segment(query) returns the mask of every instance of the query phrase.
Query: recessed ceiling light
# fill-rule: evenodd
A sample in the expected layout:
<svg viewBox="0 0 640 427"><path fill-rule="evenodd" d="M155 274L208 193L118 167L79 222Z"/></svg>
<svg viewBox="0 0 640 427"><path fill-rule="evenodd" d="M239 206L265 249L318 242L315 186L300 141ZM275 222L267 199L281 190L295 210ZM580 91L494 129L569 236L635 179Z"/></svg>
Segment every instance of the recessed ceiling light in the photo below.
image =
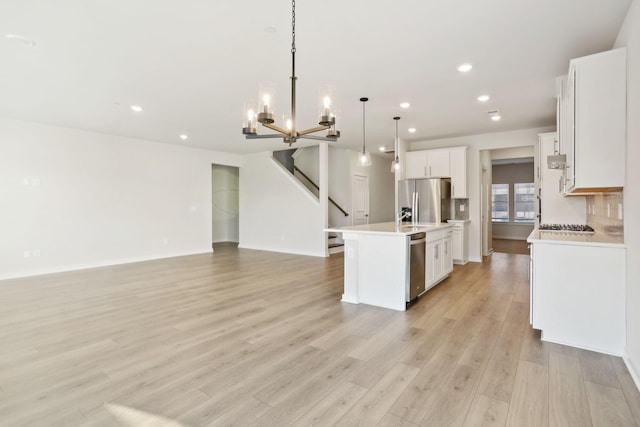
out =
<svg viewBox="0 0 640 427"><path fill-rule="evenodd" d="M143 110L143 108L141 106L137 105L131 105L130 108L132 111L137 112L142 112Z"/></svg>
<svg viewBox="0 0 640 427"><path fill-rule="evenodd" d="M499 111L500 110L491 110L493 111L488 111L489 117L490 115L491 120L496 121L502 120L501 119L501 115Z"/></svg>
<svg viewBox="0 0 640 427"><path fill-rule="evenodd" d="M409 127L408 132L413 133L417 132L416 131L416 128L410 128Z"/></svg>
<svg viewBox="0 0 640 427"><path fill-rule="evenodd" d="M478 96L477 100L480 102L487 102L490 98L490 96L485 94L486 95L482 95Z"/></svg>
<svg viewBox="0 0 640 427"><path fill-rule="evenodd" d="M402 102L400 105L400 107L405 109L410 107L410 103L408 102Z"/></svg>
<svg viewBox="0 0 640 427"><path fill-rule="evenodd" d="M457 67L458 71L465 73L470 71L473 68L472 65L467 63L468 64L463 64Z"/></svg>
<svg viewBox="0 0 640 427"><path fill-rule="evenodd" d="M6 34L6 39L10 41L16 42L30 47L34 47L36 45L35 41L26 37L20 35L14 34Z"/></svg>
<svg viewBox="0 0 640 427"><path fill-rule="evenodd" d="M182 134L180 135L179 136L181 140L186 140L188 139L188 135L184 134Z"/></svg>

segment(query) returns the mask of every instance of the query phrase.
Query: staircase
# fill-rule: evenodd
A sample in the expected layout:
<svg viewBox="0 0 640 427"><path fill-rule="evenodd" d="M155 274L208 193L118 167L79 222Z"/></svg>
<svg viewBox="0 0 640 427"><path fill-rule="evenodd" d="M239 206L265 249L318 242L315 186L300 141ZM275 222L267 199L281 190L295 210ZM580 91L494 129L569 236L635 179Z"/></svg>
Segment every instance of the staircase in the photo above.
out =
<svg viewBox="0 0 640 427"><path fill-rule="evenodd" d="M276 160L298 180L303 185L317 197L319 192L319 186L315 183L313 179L300 169L295 163L294 155L298 149L278 150L272 153L274 159ZM344 252L344 242L338 234L334 233L328 233L328 254ZM334 210L330 211L330 215L338 215L346 217L350 214L343 208L332 198L328 197L329 206ZM328 219L331 221L331 217Z"/></svg>
<svg viewBox="0 0 640 427"><path fill-rule="evenodd" d="M331 232L329 233L328 234L328 250L329 254L344 252L344 241L335 233Z"/></svg>

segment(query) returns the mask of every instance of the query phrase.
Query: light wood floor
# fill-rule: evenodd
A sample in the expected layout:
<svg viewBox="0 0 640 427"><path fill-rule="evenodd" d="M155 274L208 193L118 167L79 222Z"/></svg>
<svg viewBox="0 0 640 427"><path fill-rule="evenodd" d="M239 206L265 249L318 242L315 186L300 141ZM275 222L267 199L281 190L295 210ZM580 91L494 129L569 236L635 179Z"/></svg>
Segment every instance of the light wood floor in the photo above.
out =
<svg viewBox="0 0 640 427"><path fill-rule="evenodd" d="M524 240L498 239L492 239L492 248L494 252L508 253L515 254L524 254L529 255L528 243Z"/></svg>
<svg viewBox="0 0 640 427"><path fill-rule="evenodd" d="M4 426L111 426L116 425L237 426L450 426L640 426L640 396L620 358L542 342L528 324L527 256L495 253L483 263L456 267L450 278L430 291L406 312L340 303L343 261L341 253L325 259L237 249L223 246L208 254L0 282L0 424Z"/></svg>

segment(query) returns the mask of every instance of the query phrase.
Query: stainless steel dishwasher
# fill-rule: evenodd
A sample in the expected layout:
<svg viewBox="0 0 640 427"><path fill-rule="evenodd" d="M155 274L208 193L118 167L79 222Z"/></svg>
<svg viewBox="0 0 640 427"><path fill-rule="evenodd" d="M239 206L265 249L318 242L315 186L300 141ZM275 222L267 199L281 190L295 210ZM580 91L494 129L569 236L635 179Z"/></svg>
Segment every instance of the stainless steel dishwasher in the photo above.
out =
<svg viewBox="0 0 640 427"><path fill-rule="evenodd" d="M406 293L406 298L407 302L411 301L419 296L423 292L425 291L425 269L426 233L418 233L410 235L409 245L410 243L409 281L408 279L409 287Z"/></svg>

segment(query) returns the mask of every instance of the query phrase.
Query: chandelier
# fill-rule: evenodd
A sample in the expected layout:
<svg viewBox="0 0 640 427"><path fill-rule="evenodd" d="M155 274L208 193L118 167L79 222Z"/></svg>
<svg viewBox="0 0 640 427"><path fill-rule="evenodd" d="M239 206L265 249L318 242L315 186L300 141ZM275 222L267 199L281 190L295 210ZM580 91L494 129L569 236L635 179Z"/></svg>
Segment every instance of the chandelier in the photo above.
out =
<svg viewBox="0 0 640 427"><path fill-rule="evenodd" d="M261 85L259 93L259 105L263 105L257 109L250 102L245 109L245 116L242 131L246 139L281 138L290 146L298 139L310 139L335 142L340 137L340 133L336 128L336 121L335 114L332 110L332 89L327 85L321 97L320 117L317 126L304 130L296 130L296 90L295 59L296 48L295 43L295 0L292 0L292 33L291 56L292 60L291 87L291 107L290 118L285 120L285 128L275 125L273 103L273 88L268 84ZM259 135L256 130L257 123L261 123L265 127L277 132L276 134L267 134ZM310 134L326 130L326 136L312 135Z"/></svg>

